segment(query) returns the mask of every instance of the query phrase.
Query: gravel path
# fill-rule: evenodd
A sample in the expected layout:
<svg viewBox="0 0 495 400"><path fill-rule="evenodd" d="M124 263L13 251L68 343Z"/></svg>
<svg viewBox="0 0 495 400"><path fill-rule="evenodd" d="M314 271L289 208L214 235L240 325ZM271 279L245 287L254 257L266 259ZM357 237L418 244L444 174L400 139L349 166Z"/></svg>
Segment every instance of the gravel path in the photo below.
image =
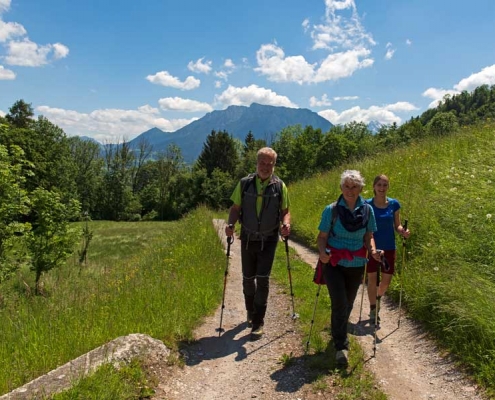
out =
<svg viewBox="0 0 495 400"><path fill-rule="evenodd" d="M219 327L221 308L212 316L208 317L195 333L197 341L183 350L185 367L157 367L160 380L154 399L182 400L191 399L205 400L232 399L296 400L331 399L336 388L329 387L324 394L314 393L312 384L316 378L305 365L303 339L291 317L290 299L272 281L265 326L265 334L260 340L253 342L249 340L250 330L245 322L245 316L240 265L240 240L235 240L231 247L223 320L224 331L220 337L215 328ZM402 316L400 329L397 329L397 310L385 299L382 303L382 325L379 331L376 357L373 357L373 331L366 321L355 325L355 334L366 354L366 366L375 374L377 383L390 399L405 400L439 399L446 400L458 399L481 400L478 388L462 376L448 357L442 357L432 341L406 316ZM297 251L302 260L314 266L317 260L317 254L291 241L289 245ZM225 245L224 220L215 220L214 224ZM359 320L360 291L350 320L355 323ZM283 354L292 355L294 363L284 368L282 361ZM369 308L365 294L363 310L363 320Z"/></svg>

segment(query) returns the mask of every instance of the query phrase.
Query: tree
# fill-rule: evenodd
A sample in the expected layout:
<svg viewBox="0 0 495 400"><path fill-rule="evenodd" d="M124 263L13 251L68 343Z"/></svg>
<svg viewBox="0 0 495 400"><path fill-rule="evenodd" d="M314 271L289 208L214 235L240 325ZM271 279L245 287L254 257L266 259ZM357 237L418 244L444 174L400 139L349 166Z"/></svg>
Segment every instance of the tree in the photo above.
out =
<svg viewBox="0 0 495 400"><path fill-rule="evenodd" d="M41 292L40 281L42 274L65 263L68 257L74 252L76 243L80 237L80 233L70 226L70 221L78 218L80 211L80 203L76 200L72 200L66 205L61 200L61 196L57 193L38 188L32 194L33 229L27 238L27 243L31 258L31 270L35 272L35 292L38 296Z"/></svg>
<svg viewBox="0 0 495 400"><path fill-rule="evenodd" d="M437 136L441 136L453 133L455 133L459 127L457 119L453 111L448 112L440 112L435 115L429 122L426 127L430 135Z"/></svg>
<svg viewBox="0 0 495 400"><path fill-rule="evenodd" d="M0 283L8 278L15 268L14 264L9 264L6 259L6 250L12 246L17 235L20 235L30 230L30 223L20 222L20 217L28 214L29 210L29 201L26 190L22 187L25 179L22 173L22 167L26 163L22 149L16 146L11 149L11 156L4 145L0 145Z"/></svg>
<svg viewBox="0 0 495 400"><path fill-rule="evenodd" d="M232 136L225 131L217 132L213 130L206 140L203 146L203 149L197 161L197 168L206 170L209 177L215 169L229 173L231 177L235 177L236 168L239 161L239 156L237 152L236 145Z"/></svg>
<svg viewBox="0 0 495 400"><path fill-rule="evenodd" d="M34 114L32 106L21 99L15 102L9 110L9 113L5 117L9 123L13 126L17 128L29 128L34 121L33 118Z"/></svg>

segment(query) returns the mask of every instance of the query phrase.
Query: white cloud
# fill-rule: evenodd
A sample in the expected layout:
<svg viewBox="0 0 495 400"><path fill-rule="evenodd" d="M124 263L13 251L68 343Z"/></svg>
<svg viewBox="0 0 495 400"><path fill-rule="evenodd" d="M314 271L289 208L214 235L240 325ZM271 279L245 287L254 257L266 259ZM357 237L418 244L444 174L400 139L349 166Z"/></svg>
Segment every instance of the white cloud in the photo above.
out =
<svg viewBox="0 0 495 400"><path fill-rule="evenodd" d="M303 20L302 24L301 24L304 30L304 32L307 32L310 26L310 22L308 18L307 18Z"/></svg>
<svg viewBox="0 0 495 400"><path fill-rule="evenodd" d="M54 60L55 59L66 57L70 50L65 46L59 43L52 45L51 44L40 46L26 38L21 41L11 41L7 43L7 56L4 58L7 64L12 65L34 67L42 66L47 64L50 62L49 57L52 52Z"/></svg>
<svg viewBox="0 0 495 400"><path fill-rule="evenodd" d="M491 85L495 85L495 64L484 68L480 72L472 74L468 77L461 80L458 84L454 85L454 89L461 91L471 91L475 89L475 88L484 84Z"/></svg>
<svg viewBox="0 0 495 400"><path fill-rule="evenodd" d="M0 43L5 42L15 37L25 36L27 33L25 29L21 24L14 22L5 22L0 19Z"/></svg>
<svg viewBox="0 0 495 400"><path fill-rule="evenodd" d="M429 88L422 93L422 96L433 99L433 100L428 107L433 108L437 106L443 99L445 95L455 95L460 93L463 91L473 91L477 87L485 84L490 85L495 84L495 64L484 68L480 72L471 74L469 77L463 79L454 85L454 89Z"/></svg>
<svg viewBox="0 0 495 400"><path fill-rule="evenodd" d="M149 75L145 78L149 81L154 84L162 85L163 86L176 88L182 90L190 90L195 89L200 86L201 80L197 79L192 76L188 76L184 82L181 82L177 77L173 77L169 72L165 71L161 71L153 75Z"/></svg>
<svg viewBox="0 0 495 400"><path fill-rule="evenodd" d="M296 82L300 84L316 83L339 79L350 76L357 70L363 68L367 68L373 65L373 59L366 57L370 54L370 50L363 48L356 49L330 54L321 63L319 67L317 63L311 64L308 63L303 56L294 56L286 57L284 51L279 47L274 44L264 44L257 52L257 61L259 66L254 70L266 76L268 80L278 82Z"/></svg>
<svg viewBox="0 0 495 400"><path fill-rule="evenodd" d="M221 81L215 81L214 86L216 88L221 88L223 84Z"/></svg>
<svg viewBox="0 0 495 400"><path fill-rule="evenodd" d="M8 11L10 7L11 1L12 0L0 0L0 16L4 11Z"/></svg>
<svg viewBox="0 0 495 400"><path fill-rule="evenodd" d="M13 80L16 78L16 74L12 71L3 67L4 66L0 65L0 80Z"/></svg>
<svg viewBox="0 0 495 400"><path fill-rule="evenodd" d="M429 104L428 108L432 108L436 107L446 94L453 95L460 93L459 91L455 90L448 90L433 88L429 88L422 93L422 96L427 97L433 99L433 101Z"/></svg>
<svg viewBox="0 0 495 400"><path fill-rule="evenodd" d="M383 106L372 106L367 109L363 109L358 106L345 110L340 113L332 109L324 110L317 113L334 124L345 124L353 121L358 122L362 122L367 124L372 121L377 121L382 124L389 125L395 122L395 123L400 124L403 120L394 113L397 112L406 112L419 109L408 102L399 102Z"/></svg>
<svg viewBox="0 0 495 400"><path fill-rule="evenodd" d="M225 71L216 71L215 74L215 76L226 81L228 80L228 73Z"/></svg>
<svg viewBox="0 0 495 400"><path fill-rule="evenodd" d="M334 99L332 100L337 101L344 101L355 100L359 99L359 96L337 96L332 98Z"/></svg>
<svg viewBox="0 0 495 400"><path fill-rule="evenodd" d="M69 48L66 46L60 43L55 43L54 45L53 43L54 54L54 58L57 59L66 58L69 53Z"/></svg>
<svg viewBox="0 0 495 400"><path fill-rule="evenodd" d="M299 56L285 57L284 51L279 47L274 44L266 44L261 46L257 53L257 57L258 67L253 70L267 76L269 80L277 82L296 82L300 84L311 82L314 76L314 71L316 64L310 64L305 60L303 56Z"/></svg>
<svg viewBox="0 0 495 400"><path fill-rule="evenodd" d="M316 72L314 79L314 82L322 82L330 80L338 80L338 79L350 76L358 69L367 68L372 66L374 61L370 58L364 58L370 54L370 50L362 48L339 53L330 54L321 64L320 68Z"/></svg>
<svg viewBox="0 0 495 400"><path fill-rule="evenodd" d="M329 106L332 104L327 95L325 94L323 94L320 100L313 96L310 99L310 106L313 107Z"/></svg>
<svg viewBox="0 0 495 400"><path fill-rule="evenodd" d="M60 127L70 136L78 135L81 136L90 136L102 143L106 142L115 143L124 138L130 140L147 130L157 127L165 131L172 132L188 124L198 118L169 120L159 117L159 110L148 105L144 105L135 110L109 109L96 110L89 113L81 113L76 111L44 106L37 107L36 111L46 117L53 123Z"/></svg>
<svg viewBox="0 0 495 400"><path fill-rule="evenodd" d="M4 111L0 110L0 117L4 117L6 114Z"/></svg>
<svg viewBox="0 0 495 400"><path fill-rule="evenodd" d="M396 50L392 48L392 44L390 42L386 44L386 53L384 58L387 60L390 60L393 56Z"/></svg>
<svg viewBox="0 0 495 400"><path fill-rule="evenodd" d="M406 39L406 43L409 47L410 46L412 45L412 41L410 39Z"/></svg>
<svg viewBox="0 0 495 400"><path fill-rule="evenodd" d="M208 74L212 69L211 65L213 61L209 61L203 62L204 58L204 57L199 59L195 62L190 61L187 66L190 71L197 73L203 73Z"/></svg>
<svg viewBox="0 0 495 400"><path fill-rule="evenodd" d="M314 26L311 35L314 43L312 49L327 49L332 51L336 48L355 48L366 47L369 45L376 45L371 34L367 33L361 23L354 0L345 0L341 1L333 0L325 0L326 7L324 23L320 24Z"/></svg>
<svg viewBox="0 0 495 400"><path fill-rule="evenodd" d="M215 101L226 106L233 105L251 105L253 102L266 105L281 106L295 108L299 107L292 102L285 96L281 96L269 89L259 87L253 84L247 87L236 87L229 85L227 89L219 95L215 95Z"/></svg>
<svg viewBox="0 0 495 400"><path fill-rule="evenodd" d="M158 102L162 110L182 111L189 112L208 112L213 111L213 108L207 103L197 101L178 97L160 98Z"/></svg>
<svg viewBox="0 0 495 400"><path fill-rule="evenodd" d="M233 61L231 60L233 59L226 59L224 63L224 67L230 69L234 69L236 67Z"/></svg>

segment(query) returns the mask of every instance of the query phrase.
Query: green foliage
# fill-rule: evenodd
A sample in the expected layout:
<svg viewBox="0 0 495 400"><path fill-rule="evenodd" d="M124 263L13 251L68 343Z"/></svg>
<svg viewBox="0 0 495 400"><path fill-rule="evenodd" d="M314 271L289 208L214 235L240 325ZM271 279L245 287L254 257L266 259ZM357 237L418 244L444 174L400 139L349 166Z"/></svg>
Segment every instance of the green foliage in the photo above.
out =
<svg viewBox="0 0 495 400"><path fill-rule="evenodd" d="M224 131L217 132L213 130L210 135L208 135L202 151L197 161L197 167L200 169L205 169L209 178L213 173L215 169L228 173L231 177L235 176L236 168L239 160L237 151L236 150L236 145L231 135Z"/></svg>
<svg viewBox="0 0 495 400"><path fill-rule="evenodd" d="M71 200L67 205L61 202L60 195L54 192L47 191L43 189L36 189L32 195L33 228L27 237L27 244L31 257L32 264L31 269L36 274L35 283L36 294L40 294L40 279L43 273L47 272L56 267L61 266L74 251L74 246L79 237L79 233L75 229L70 227L69 221L76 219L80 211L80 206L77 200Z"/></svg>
<svg viewBox="0 0 495 400"><path fill-rule="evenodd" d="M14 246L14 239L30 229L30 224L20 220L20 217L28 215L29 210L29 200L26 191L22 186L25 180L22 174L22 168L28 164L24 158L24 153L18 146L11 146L11 155L5 146L0 145L0 283L5 280L15 271L16 265L11 262L7 262L6 255L6 251Z"/></svg>
<svg viewBox="0 0 495 400"><path fill-rule="evenodd" d="M454 133L458 131L459 125L457 121L457 118L453 112L439 112L432 118L426 126L427 130L431 136L442 136Z"/></svg>
<svg viewBox="0 0 495 400"><path fill-rule="evenodd" d="M9 113L5 116L6 120L14 127L19 128L28 128L33 122L33 118L34 114L32 106L21 99L15 102L11 108L9 109Z"/></svg>

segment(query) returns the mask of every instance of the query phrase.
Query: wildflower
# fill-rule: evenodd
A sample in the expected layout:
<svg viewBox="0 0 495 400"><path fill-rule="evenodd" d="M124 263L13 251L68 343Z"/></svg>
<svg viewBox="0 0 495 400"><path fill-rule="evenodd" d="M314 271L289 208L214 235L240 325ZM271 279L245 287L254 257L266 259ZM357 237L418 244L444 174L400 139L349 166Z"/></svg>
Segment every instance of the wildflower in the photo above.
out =
<svg viewBox="0 0 495 400"><path fill-rule="evenodd" d="M489 169L488 172L492 172L492 169Z"/></svg>
<svg viewBox="0 0 495 400"><path fill-rule="evenodd" d="M438 267L434 267L433 270L435 271L439 271L439 268Z"/></svg>
<svg viewBox="0 0 495 400"><path fill-rule="evenodd" d="M468 214L467 216L469 219L473 218L473 215L472 214Z"/></svg>
<svg viewBox="0 0 495 400"><path fill-rule="evenodd" d="M476 177L473 175L469 176L474 179Z"/></svg>
<svg viewBox="0 0 495 400"><path fill-rule="evenodd" d="M479 197L477 197L476 200L479 201L482 199Z"/></svg>
<svg viewBox="0 0 495 400"><path fill-rule="evenodd" d="M487 180L487 183L490 184L493 182L491 180Z"/></svg>
<svg viewBox="0 0 495 400"><path fill-rule="evenodd" d="M492 214L488 213L487 215L486 213L486 217L487 219L491 219L492 218Z"/></svg>
<svg viewBox="0 0 495 400"><path fill-rule="evenodd" d="M458 190L456 189L458 188L454 187L449 190L453 192L456 191Z"/></svg>
<svg viewBox="0 0 495 400"><path fill-rule="evenodd" d="M431 247L432 244L431 243L427 243L427 246L430 247Z"/></svg>

